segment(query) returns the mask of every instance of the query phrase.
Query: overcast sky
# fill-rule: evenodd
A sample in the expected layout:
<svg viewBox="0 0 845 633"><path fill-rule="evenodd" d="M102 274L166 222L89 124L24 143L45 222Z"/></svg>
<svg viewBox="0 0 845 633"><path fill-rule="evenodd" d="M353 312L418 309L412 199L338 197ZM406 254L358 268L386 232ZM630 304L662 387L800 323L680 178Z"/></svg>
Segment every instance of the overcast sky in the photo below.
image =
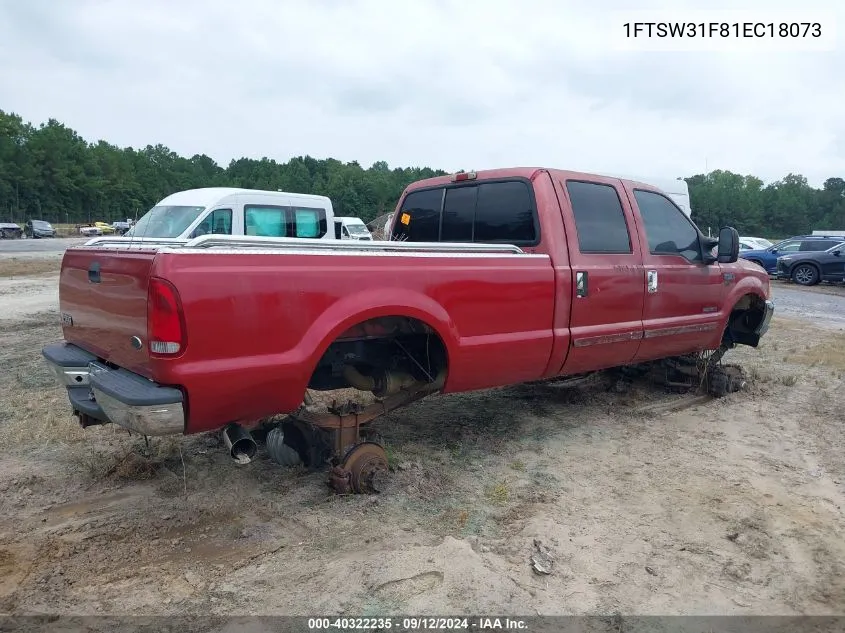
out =
<svg viewBox="0 0 845 633"><path fill-rule="evenodd" d="M268 156L282 162L298 154L358 161L365 167L380 159L394 166L429 166L449 170L534 165L644 176L677 177L722 168L774 180L790 172L803 173L816 187L828 176L845 176L845 34L835 39L835 50L808 52L671 52L625 50L620 0L581 2L509 0L0 0L0 107L36 123L55 117L92 141L103 139L124 147L161 143L184 155L206 153L225 166L231 158ZM845 2L801 1L786 14L774 2L739 1L751 18L763 22L790 16L806 21L822 15L824 35L833 34L836 19L845 26ZM637 8L670 7L670 19L683 20L700 2L637 0Z"/></svg>

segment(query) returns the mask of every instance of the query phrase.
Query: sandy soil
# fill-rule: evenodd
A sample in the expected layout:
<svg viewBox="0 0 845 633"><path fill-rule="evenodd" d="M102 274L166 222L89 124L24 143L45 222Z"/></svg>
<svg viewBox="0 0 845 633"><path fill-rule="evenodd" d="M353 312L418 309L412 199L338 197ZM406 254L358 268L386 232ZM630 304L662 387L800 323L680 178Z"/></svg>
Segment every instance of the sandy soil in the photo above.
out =
<svg viewBox="0 0 845 633"><path fill-rule="evenodd" d="M845 335L795 320L777 319L761 348L732 351L725 360L742 363L750 377L749 391L718 400L668 393L644 382L621 394L598 385L583 389L525 386L429 399L389 416L380 423L394 469L392 491L384 495L341 497L330 494L323 474L281 469L262 453L251 465L234 465L213 436L143 440L111 426L80 430L69 414L66 397L40 359L41 345L59 338L54 276L9 280L0 275L0 389L0 613L143 614L316 614L373 615L410 613L585 614L842 614L845 610L845 472L842 412ZM550 575L536 575L529 562L536 538L549 548L555 561Z"/></svg>

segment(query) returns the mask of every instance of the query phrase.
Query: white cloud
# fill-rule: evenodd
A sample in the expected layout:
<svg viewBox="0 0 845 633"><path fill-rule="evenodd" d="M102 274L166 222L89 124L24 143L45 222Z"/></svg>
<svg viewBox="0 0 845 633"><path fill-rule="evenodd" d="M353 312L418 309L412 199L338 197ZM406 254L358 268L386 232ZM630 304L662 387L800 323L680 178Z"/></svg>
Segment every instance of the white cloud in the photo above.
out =
<svg viewBox="0 0 845 633"><path fill-rule="evenodd" d="M825 178L845 174L843 53L708 53L620 52L609 38L609 20L631 4L620 0L592 3L425 0L405 3L382 0L206 0L165 0L11 1L0 3L0 106L35 122L57 117L88 139L134 146L162 143L182 154L206 153L225 165L231 158L268 156L281 161L303 154L369 163L385 159L392 165L425 165L447 169L532 165L673 177L721 167L774 180L791 171L803 173L817 186ZM784 5L748 1L741 7L763 21L778 20ZM713 9L704 2L638 3L638 11L667 6L684 19L683 7ZM845 22L845 9L832 2L815 5Z"/></svg>

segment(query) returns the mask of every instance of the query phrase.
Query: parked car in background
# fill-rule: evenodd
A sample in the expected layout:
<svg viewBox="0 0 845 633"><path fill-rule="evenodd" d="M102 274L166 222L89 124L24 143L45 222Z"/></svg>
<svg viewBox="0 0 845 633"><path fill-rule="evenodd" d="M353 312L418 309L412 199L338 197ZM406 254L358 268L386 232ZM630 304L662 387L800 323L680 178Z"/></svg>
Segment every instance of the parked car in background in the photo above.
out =
<svg viewBox="0 0 845 633"><path fill-rule="evenodd" d="M316 195L234 188L199 188L175 193L165 198L150 210L126 233L128 237L187 241L200 236L211 234L219 235L304 238L334 240L334 215L331 201L328 197Z"/></svg>
<svg viewBox="0 0 845 633"><path fill-rule="evenodd" d="M830 236L821 236L803 235L786 239L765 249L740 250L740 257L757 264L762 267L771 275L777 275L777 261L780 256L796 253L815 252L824 251L835 245L845 242L845 236L834 237Z"/></svg>
<svg viewBox="0 0 845 633"><path fill-rule="evenodd" d="M115 233L122 236L123 235L130 230L132 225L128 222L116 221L111 225L113 228Z"/></svg>
<svg viewBox="0 0 845 633"><path fill-rule="evenodd" d="M790 280L801 285L808 286L817 285L820 281L837 282L845 281L845 242L834 245L824 251L803 252L779 257L777 261L777 279Z"/></svg>
<svg viewBox="0 0 845 633"><path fill-rule="evenodd" d="M768 248L774 245L772 242L763 238L755 237L740 237L740 250L759 250Z"/></svg>
<svg viewBox="0 0 845 633"><path fill-rule="evenodd" d="M0 223L0 239L13 239L20 238L23 232L21 228L18 224L14 223Z"/></svg>
<svg viewBox="0 0 845 633"><path fill-rule="evenodd" d="M28 220L25 225L24 230L24 234L29 238L50 238L55 237L56 232L50 223L42 220Z"/></svg>
<svg viewBox="0 0 845 633"><path fill-rule="evenodd" d="M355 240L372 241L372 235L366 225L360 218L354 217L334 217L334 224L335 238L343 240Z"/></svg>
<svg viewBox="0 0 845 633"><path fill-rule="evenodd" d="M79 233L84 236L91 236L89 237L99 236L103 235L103 231L99 227L95 226L80 226L78 229Z"/></svg>
<svg viewBox="0 0 845 633"><path fill-rule="evenodd" d="M106 235L113 234L116 232L114 227L110 224L103 222L98 221L94 223L94 227L101 229L101 234Z"/></svg>

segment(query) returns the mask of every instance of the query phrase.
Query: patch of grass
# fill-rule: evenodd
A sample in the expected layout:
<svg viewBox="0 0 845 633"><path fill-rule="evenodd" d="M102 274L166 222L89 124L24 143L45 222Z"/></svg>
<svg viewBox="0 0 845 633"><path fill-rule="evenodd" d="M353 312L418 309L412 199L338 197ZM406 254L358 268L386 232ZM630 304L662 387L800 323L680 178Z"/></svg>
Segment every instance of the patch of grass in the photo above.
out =
<svg viewBox="0 0 845 633"><path fill-rule="evenodd" d="M845 335L841 334L831 334L823 342L807 347L803 351L796 353L789 358L790 362L796 363L811 367L820 366L828 367L837 370L845 370L845 339Z"/></svg>
<svg viewBox="0 0 845 633"><path fill-rule="evenodd" d="M510 497L510 491L507 482L503 481L494 485L488 492L487 496L493 503L500 504L506 503Z"/></svg>
<svg viewBox="0 0 845 633"><path fill-rule="evenodd" d="M509 464L510 468L519 472L524 471L526 467L524 462L520 460L515 460Z"/></svg>
<svg viewBox="0 0 845 633"><path fill-rule="evenodd" d="M7 278L22 277L41 276L59 273L61 266L61 258L4 258L0 260L0 277L9 277Z"/></svg>

